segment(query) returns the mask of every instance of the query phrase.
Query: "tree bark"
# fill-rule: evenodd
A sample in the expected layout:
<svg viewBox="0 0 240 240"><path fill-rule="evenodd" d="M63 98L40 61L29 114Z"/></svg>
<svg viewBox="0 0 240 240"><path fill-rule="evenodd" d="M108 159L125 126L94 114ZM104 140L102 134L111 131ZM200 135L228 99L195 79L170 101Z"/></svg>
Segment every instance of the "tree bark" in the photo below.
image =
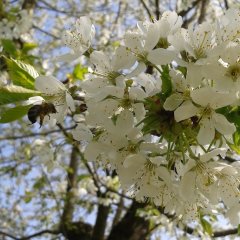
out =
<svg viewBox="0 0 240 240"><path fill-rule="evenodd" d="M143 208L146 204L139 203L135 201L134 201L124 217L123 218L118 224L114 226L108 238L108 240L143 240L147 237L149 230L149 221L146 220L136 215L137 211L139 208Z"/></svg>

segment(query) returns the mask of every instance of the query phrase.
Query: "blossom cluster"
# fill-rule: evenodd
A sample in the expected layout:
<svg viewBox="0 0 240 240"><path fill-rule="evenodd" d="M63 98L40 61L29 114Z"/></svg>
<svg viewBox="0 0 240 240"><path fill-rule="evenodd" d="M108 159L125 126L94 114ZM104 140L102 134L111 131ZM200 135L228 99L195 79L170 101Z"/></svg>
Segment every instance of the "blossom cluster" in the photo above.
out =
<svg viewBox="0 0 240 240"><path fill-rule="evenodd" d="M206 214L216 214L219 210L219 204L223 203L232 224L238 224L240 219L240 187L240 166L239 161L229 165L221 160L231 151L230 147L233 142L233 135L236 131L237 123L228 118L228 113L239 106L240 74L240 10L230 9L223 16L212 23L206 22L200 25L190 24L187 29L182 28L183 19L174 12L166 11L159 20L151 22L139 22L136 30L128 31L125 35L122 44L111 54L100 51L89 49L94 37L95 30L88 17L82 17L78 20L76 28L65 36L66 43L74 52L67 60L79 57L83 54L89 58L92 70L87 79L79 84L87 109L83 114L84 119L73 131L73 135L76 140L84 143L85 147L84 156L88 161L96 162L105 167L116 171L119 177L122 188L130 195L140 201L150 200L157 206L164 207L164 212L173 213L185 220L194 220ZM62 99L70 99L70 95L64 87L59 85ZM43 77L37 77L38 90L42 90ZM54 95L50 88L46 85L45 91ZM64 113L68 105L73 106L72 99L70 104L64 104ZM51 77L45 77L46 80L56 81Z"/></svg>
<svg viewBox="0 0 240 240"><path fill-rule="evenodd" d="M27 33L32 25L32 23L29 18L31 18L27 11L28 10L22 10L17 13L11 12L10 11L9 16L6 16L6 18L1 19L0 26L0 33L1 39L16 39L20 37L22 36L20 35Z"/></svg>

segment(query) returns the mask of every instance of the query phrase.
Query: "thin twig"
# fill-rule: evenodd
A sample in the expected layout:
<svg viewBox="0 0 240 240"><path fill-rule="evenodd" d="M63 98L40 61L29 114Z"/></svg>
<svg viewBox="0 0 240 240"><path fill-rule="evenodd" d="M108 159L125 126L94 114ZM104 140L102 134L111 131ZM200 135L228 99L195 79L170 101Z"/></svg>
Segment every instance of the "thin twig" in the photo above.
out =
<svg viewBox="0 0 240 240"><path fill-rule="evenodd" d="M156 19L159 20L160 16L160 8L159 4L160 6L159 0L155 0L155 5L156 9L155 14L156 12Z"/></svg>
<svg viewBox="0 0 240 240"><path fill-rule="evenodd" d="M37 5L38 8L41 8L53 11L59 13L61 13L71 16L75 14L77 16L81 15L84 13L77 11L78 12L72 11L67 11L58 9L54 6L43 0L40 0L38 1L42 3L46 6Z"/></svg>
<svg viewBox="0 0 240 240"><path fill-rule="evenodd" d="M0 235L2 235L8 237L12 239L18 240L18 238L8 233L1 231L0 230Z"/></svg>
<svg viewBox="0 0 240 240"><path fill-rule="evenodd" d="M0 141L7 140L14 140L26 138L38 136L45 136L49 134L60 132L63 130L59 129L55 129L57 130L53 130L46 132L35 133L19 136L8 136L0 138ZM75 128L76 126L75 124L74 126L67 128L65 128L65 131L67 131Z"/></svg>
<svg viewBox="0 0 240 240"><path fill-rule="evenodd" d="M59 38L61 37L58 37L51 33L42 29L35 25L33 25L33 29L34 28L39 31L57 40L61 39Z"/></svg>
<svg viewBox="0 0 240 240"><path fill-rule="evenodd" d="M201 5L200 14L198 18L198 23L201 24L205 19L206 10L208 3L209 5L209 0L204 0L206 1L202 1Z"/></svg>
<svg viewBox="0 0 240 240"><path fill-rule="evenodd" d="M41 235L46 234L56 234L54 235L61 233L57 230L53 230L45 229L47 230L43 230L39 232L37 232L28 236L22 237L17 237L5 232L1 231L0 230L0 234L15 240L27 240Z"/></svg>
<svg viewBox="0 0 240 240"><path fill-rule="evenodd" d="M229 5L227 0L224 0L225 8L228 9L229 9Z"/></svg>
<svg viewBox="0 0 240 240"><path fill-rule="evenodd" d="M183 17L185 17L196 5L202 1L203 0L197 0L193 2L192 1L192 6L185 10L180 11L178 14L179 15Z"/></svg>
<svg viewBox="0 0 240 240"><path fill-rule="evenodd" d="M151 21L153 21L152 16L153 18L153 15L144 1L145 0L140 0L140 2L141 2L149 17Z"/></svg>

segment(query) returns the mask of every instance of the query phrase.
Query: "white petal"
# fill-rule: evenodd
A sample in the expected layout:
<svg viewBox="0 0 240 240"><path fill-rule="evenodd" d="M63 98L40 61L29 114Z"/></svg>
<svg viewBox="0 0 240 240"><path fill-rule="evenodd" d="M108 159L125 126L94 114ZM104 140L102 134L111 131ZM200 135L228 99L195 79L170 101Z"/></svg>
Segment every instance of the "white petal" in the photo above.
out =
<svg viewBox="0 0 240 240"><path fill-rule="evenodd" d="M72 131L73 137L75 140L82 141L80 140L87 141L91 141L93 137L92 133L88 127L86 125L82 124L78 124L77 128Z"/></svg>
<svg viewBox="0 0 240 240"><path fill-rule="evenodd" d="M229 218L231 224L235 226L239 225L240 219L240 205L238 202L237 204L233 206L227 211L226 216L228 218Z"/></svg>
<svg viewBox="0 0 240 240"><path fill-rule="evenodd" d="M139 62L136 68L130 73L126 75L127 78L131 78L140 74L143 72L145 72L146 68L147 68L145 64L146 63L140 62Z"/></svg>
<svg viewBox="0 0 240 240"><path fill-rule="evenodd" d="M35 97L30 97L26 102L25 100L24 105L32 105L30 104L37 105L41 105L43 101L46 101L40 96L33 96Z"/></svg>
<svg viewBox="0 0 240 240"><path fill-rule="evenodd" d="M164 103L163 107L164 107L165 110L170 111L174 111L183 101L183 97L182 95L178 93L175 93L173 94L169 97L168 97Z"/></svg>
<svg viewBox="0 0 240 240"><path fill-rule="evenodd" d="M200 160L203 162L207 162L208 161L214 157L216 157L218 155L224 156L226 153L227 149L223 148L222 149L218 148L220 149L215 149L210 152L207 153L200 156Z"/></svg>
<svg viewBox="0 0 240 240"><path fill-rule="evenodd" d="M134 165L135 169L136 169L140 167L140 166L146 162L146 161L145 157L139 154L131 154L133 155L128 155L125 160L123 164L124 167L126 168L133 167Z"/></svg>
<svg viewBox="0 0 240 240"><path fill-rule="evenodd" d="M186 78L187 82L189 82L191 87L195 88L199 86L201 84L203 77L202 70L203 72L203 67L200 65L198 65L190 63L191 64L188 64L187 70L187 74Z"/></svg>
<svg viewBox="0 0 240 240"><path fill-rule="evenodd" d="M216 130L225 135L228 135L233 134L236 130L236 128L234 124L229 122L228 121L225 116L222 115L217 113L214 113L212 116Z"/></svg>
<svg viewBox="0 0 240 240"><path fill-rule="evenodd" d="M150 51L147 57L148 60L153 63L157 65L163 65L171 63L172 61L176 56L176 53L177 52L166 49L158 48L159 49L155 49L151 51Z"/></svg>
<svg viewBox="0 0 240 240"><path fill-rule="evenodd" d="M134 53L141 53L143 51L142 40L141 41L142 36L140 36L140 35L136 33L129 32L127 33L126 33L124 37L125 43L125 45L131 49Z"/></svg>
<svg viewBox="0 0 240 240"><path fill-rule="evenodd" d="M194 201L195 197L195 190L196 188L195 183L196 177L196 173L192 171L188 172L183 176L183 177L180 183L179 190L180 195L183 200L190 202Z"/></svg>
<svg viewBox="0 0 240 240"><path fill-rule="evenodd" d="M157 23L153 23L149 25L149 30L148 28L147 36L145 42L144 48L147 52L151 50L155 47L159 40L159 29L158 29L159 27Z"/></svg>
<svg viewBox="0 0 240 240"><path fill-rule="evenodd" d="M168 168L162 167L157 167L156 169L156 173L160 178L161 179L169 186L171 186L172 183L171 176L168 170L166 169Z"/></svg>
<svg viewBox="0 0 240 240"><path fill-rule="evenodd" d="M108 73L112 71L109 58L101 51L94 51L90 56L90 60L96 67L97 71L101 72L102 73Z"/></svg>
<svg viewBox="0 0 240 240"><path fill-rule="evenodd" d="M197 89L191 92L191 96L194 102L202 106L205 106L209 105L214 109L220 108L231 104L236 100L236 98L235 94L229 93L222 93L218 92L212 88L210 87L205 87L203 88Z"/></svg>
<svg viewBox="0 0 240 240"><path fill-rule="evenodd" d="M119 87L111 86L106 86L104 89L97 94L95 95L94 100L95 101L97 102L102 100L108 96L114 96L118 98L122 98L124 93L124 89Z"/></svg>
<svg viewBox="0 0 240 240"><path fill-rule="evenodd" d="M214 125L212 120L207 118L203 118L200 123L200 129L198 134L197 137L198 142L202 145L206 145L211 143L214 138L215 134L215 130Z"/></svg>
<svg viewBox="0 0 240 240"><path fill-rule="evenodd" d="M110 151L109 146L106 145L101 143L96 142L92 142L88 144L84 153L85 158L89 161L96 161L98 156L103 153L111 152Z"/></svg>
<svg viewBox="0 0 240 240"><path fill-rule="evenodd" d="M52 60L55 62L62 62L60 61L65 62L71 62L79 58L81 58L79 57L83 54L81 52L78 52L74 53L70 53L58 56Z"/></svg>
<svg viewBox="0 0 240 240"><path fill-rule="evenodd" d="M71 111L74 112L76 110L75 107L74 101L71 95L67 92L66 93L66 102Z"/></svg>
<svg viewBox="0 0 240 240"><path fill-rule="evenodd" d="M157 79L151 75L150 74L142 73L140 75L136 77L136 82L140 84L140 85L144 87L144 90L147 94L149 96L155 95L157 93L161 91L161 87L162 83L161 79Z"/></svg>
<svg viewBox="0 0 240 240"><path fill-rule="evenodd" d="M136 61L136 57L128 50L127 51L126 47L120 46L116 51L114 56L113 57L112 61L113 63L113 70L116 71L120 70L121 69L128 69L132 67Z"/></svg>
<svg viewBox="0 0 240 240"><path fill-rule="evenodd" d="M133 110L135 114L135 116L138 122L139 122L145 117L146 113L146 111L143 103L137 103L133 105Z"/></svg>
<svg viewBox="0 0 240 240"><path fill-rule="evenodd" d="M76 28L81 35L83 41L87 43L89 41L91 41L95 34L95 28L91 21L89 17L85 16L81 16L76 22Z"/></svg>
<svg viewBox="0 0 240 240"><path fill-rule="evenodd" d="M66 91L66 89L63 83L62 83L58 80L55 78L51 76L40 76L35 79L35 88L40 91L47 94L56 94L60 92L58 91Z"/></svg>
<svg viewBox="0 0 240 240"><path fill-rule="evenodd" d="M140 100L140 101L145 99L147 96L146 94L141 88L137 87L131 87L129 91L129 95L130 99L135 100Z"/></svg>
<svg viewBox="0 0 240 240"><path fill-rule="evenodd" d="M81 88L87 92L90 93L96 93L98 92L106 86L108 85L108 80L105 78L91 78L91 79L81 82Z"/></svg>
<svg viewBox="0 0 240 240"><path fill-rule="evenodd" d="M181 106L176 109L174 113L175 119L178 122L189 118L193 116L197 115L197 114L199 111L199 109L193 105L194 104L190 101L185 101Z"/></svg>
<svg viewBox="0 0 240 240"><path fill-rule="evenodd" d="M118 117L116 123L116 128L117 128L121 131L121 135L124 134L126 134L132 127L133 129L134 121L133 115L129 110L125 110L121 112Z"/></svg>

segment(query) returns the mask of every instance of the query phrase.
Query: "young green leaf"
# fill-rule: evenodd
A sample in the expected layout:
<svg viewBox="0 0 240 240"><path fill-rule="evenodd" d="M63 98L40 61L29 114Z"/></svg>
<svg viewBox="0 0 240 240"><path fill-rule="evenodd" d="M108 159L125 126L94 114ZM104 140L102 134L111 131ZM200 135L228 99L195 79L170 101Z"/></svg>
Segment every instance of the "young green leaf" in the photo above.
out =
<svg viewBox="0 0 240 240"><path fill-rule="evenodd" d="M4 112L0 117L0 123L8 123L16 120L21 118L26 115L28 111L31 106L32 105L27 105L29 106L18 106L10 109Z"/></svg>
<svg viewBox="0 0 240 240"><path fill-rule="evenodd" d="M209 234L210 237L213 233L212 226L206 219L202 218L201 219L201 224L203 228L204 231Z"/></svg>
<svg viewBox="0 0 240 240"><path fill-rule="evenodd" d="M162 67L163 70L161 75L162 83L162 92L166 99L169 95L170 95L172 91L172 87L171 78L169 74L169 69L168 65Z"/></svg>
<svg viewBox="0 0 240 240"><path fill-rule="evenodd" d="M19 86L9 85L11 86L1 87L0 88L0 105L1 105L18 102L18 101L22 101L27 100L29 97L38 96L42 94L39 92L28 89Z"/></svg>
<svg viewBox="0 0 240 240"><path fill-rule="evenodd" d="M10 79L12 80L13 84L24 87L30 89L34 89L34 84L35 78L39 76L38 72L30 65L17 60L11 59L7 59L8 71L9 71Z"/></svg>
<svg viewBox="0 0 240 240"><path fill-rule="evenodd" d="M8 39L2 39L1 41L3 48L4 51L13 57L17 57L17 49L13 41Z"/></svg>
<svg viewBox="0 0 240 240"><path fill-rule="evenodd" d="M73 77L76 79L82 80L84 79L84 75L88 72L88 69L87 68L82 66L81 64L77 64L74 69L73 73Z"/></svg>
<svg viewBox="0 0 240 240"><path fill-rule="evenodd" d="M28 53L28 51L35 49L38 45L35 43L24 43L23 45L22 52L26 53L24 54Z"/></svg>

